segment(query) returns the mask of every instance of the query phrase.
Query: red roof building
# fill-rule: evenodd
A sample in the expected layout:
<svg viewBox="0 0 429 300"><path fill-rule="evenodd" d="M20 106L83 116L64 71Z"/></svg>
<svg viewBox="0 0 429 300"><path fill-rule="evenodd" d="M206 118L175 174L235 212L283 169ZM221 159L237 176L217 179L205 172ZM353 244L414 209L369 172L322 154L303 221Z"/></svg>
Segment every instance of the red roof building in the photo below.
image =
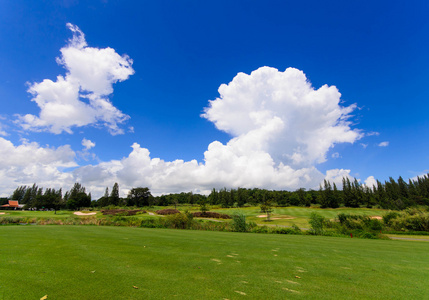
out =
<svg viewBox="0 0 429 300"><path fill-rule="evenodd" d="M19 201L12 200L8 200L8 204L7 204L0 206L0 207L5 208L18 208L22 207L22 205L20 206L18 202Z"/></svg>

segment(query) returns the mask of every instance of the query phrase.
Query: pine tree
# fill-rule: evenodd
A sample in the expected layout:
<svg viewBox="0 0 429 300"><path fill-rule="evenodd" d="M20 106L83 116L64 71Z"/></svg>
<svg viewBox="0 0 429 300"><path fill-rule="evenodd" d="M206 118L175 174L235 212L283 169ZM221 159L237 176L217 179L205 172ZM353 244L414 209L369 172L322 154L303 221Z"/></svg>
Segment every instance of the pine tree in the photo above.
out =
<svg viewBox="0 0 429 300"><path fill-rule="evenodd" d="M121 204L120 202L119 191L119 187L118 183L115 182L113 186L112 191L110 196L110 200L111 204L115 205L117 206Z"/></svg>

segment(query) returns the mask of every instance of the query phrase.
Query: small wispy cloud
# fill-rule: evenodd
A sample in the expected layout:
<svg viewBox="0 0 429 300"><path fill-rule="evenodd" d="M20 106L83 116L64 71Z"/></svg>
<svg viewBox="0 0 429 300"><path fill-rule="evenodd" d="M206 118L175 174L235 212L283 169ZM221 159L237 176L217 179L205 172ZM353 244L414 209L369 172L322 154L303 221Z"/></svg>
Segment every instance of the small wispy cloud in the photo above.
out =
<svg viewBox="0 0 429 300"><path fill-rule="evenodd" d="M82 145L86 148L83 150L88 150L94 147L95 147L95 143L90 140L89 140L85 138L83 138L82 143Z"/></svg>
<svg viewBox="0 0 429 300"><path fill-rule="evenodd" d="M378 146L381 147L386 147L390 144L389 143L388 141L386 141L379 143Z"/></svg>
<svg viewBox="0 0 429 300"><path fill-rule="evenodd" d="M381 133L377 132L371 131L373 132L368 132L367 131L366 136L379 136L380 134Z"/></svg>
<svg viewBox="0 0 429 300"><path fill-rule="evenodd" d="M365 149L367 148L368 144L362 143L359 144Z"/></svg>
<svg viewBox="0 0 429 300"><path fill-rule="evenodd" d="M334 158L335 159L340 158L340 154L337 152L336 152L331 155L333 159Z"/></svg>

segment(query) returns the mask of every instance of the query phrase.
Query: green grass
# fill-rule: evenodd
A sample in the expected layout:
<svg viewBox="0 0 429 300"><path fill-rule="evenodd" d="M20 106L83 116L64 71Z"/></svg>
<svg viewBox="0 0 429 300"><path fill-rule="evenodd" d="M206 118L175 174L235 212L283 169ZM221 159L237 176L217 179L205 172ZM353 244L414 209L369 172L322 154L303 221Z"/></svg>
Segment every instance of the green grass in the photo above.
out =
<svg viewBox="0 0 429 300"><path fill-rule="evenodd" d="M268 225L266 224L277 225L291 226L294 224L302 228L310 228L308 221L312 212L316 212L326 218L330 219L334 219L337 215L341 213L372 216L381 216L387 212L387 210L362 208L348 208L326 209L317 208L297 207L274 208L271 217L272 221L268 222L263 218L257 217L262 214L259 207L248 207L244 208L217 209L213 211L229 214L232 214L236 211L240 211L244 213L247 221L252 221L260 225ZM278 218L280 219L273 219Z"/></svg>
<svg viewBox="0 0 429 300"><path fill-rule="evenodd" d="M19 210L4 210L0 212L6 213L1 215L0 216L0 217L4 217L8 216L13 217L18 217L39 218L55 218L60 219L75 216L72 211L68 211L64 210L55 212L53 211L31 211L27 210L23 211Z"/></svg>
<svg viewBox="0 0 429 300"><path fill-rule="evenodd" d="M353 239L311 236L269 235L177 230L87 226L28 226L0 226L0 299L38 299L47 294L49 299L262 299L427 299L429 295L429 269L428 244L420 242Z"/></svg>
<svg viewBox="0 0 429 300"><path fill-rule="evenodd" d="M246 220L249 222L254 222L259 225L265 225L274 226L278 225L283 226L291 226L294 224L301 228L310 228L308 221L312 212L315 212L329 219L333 219L340 213L347 213L360 215L377 216L375 215L381 216L387 212L387 210L362 208L349 208L327 209L300 207L294 207L274 208L271 218L273 220L267 223L266 218L257 217L261 215L259 207L246 207L242 208L228 208L224 209L220 208L213 208L210 210L231 215L236 212L239 211L246 215ZM81 218L85 216L75 216L72 211L59 211L55 215L53 211L6 211L7 215L0 215L0 217L6 216L17 217L40 218L65 219L70 217L75 218ZM186 210L193 211L199 211L199 205L187 205L177 207L182 211ZM139 214L133 217L142 218L154 218L146 214ZM154 207L149 209L149 211L154 212L158 209L162 209L166 207ZM99 211L95 218L103 218L104 216ZM221 220L225 222L229 222L229 220Z"/></svg>

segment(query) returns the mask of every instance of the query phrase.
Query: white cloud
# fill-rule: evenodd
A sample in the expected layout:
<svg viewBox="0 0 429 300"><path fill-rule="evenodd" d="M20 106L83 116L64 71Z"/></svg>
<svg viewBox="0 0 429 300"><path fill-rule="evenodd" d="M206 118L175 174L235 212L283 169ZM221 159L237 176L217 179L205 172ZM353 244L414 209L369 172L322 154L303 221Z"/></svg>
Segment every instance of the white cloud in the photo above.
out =
<svg viewBox="0 0 429 300"><path fill-rule="evenodd" d="M106 187L118 182L123 194L132 187L147 186L156 194L194 190L198 192L207 193L213 188L234 188L238 187L294 190L298 188L318 188L320 182L325 178L340 186L343 175L350 177L350 170L337 169L327 171L325 176L315 166L326 160L328 151L338 143L354 143L364 135L358 130L351 128L348 119L355 106L344 107L340 106L340 94L334 86L329 87L325 85L316 90L310 84L302 71L290 68L283 73L273 68L263 67L248 75L240 73L228 84L221 85L219 89L220 97L211 101L203 116L214 123L217 128L233 135L230 141L225 144L215 141L210 144L204 154L204 162L178 160L168 161L151 157L149 150L134 142L131 153L124 158L76 168L71 172L61 172L61 165L54 159L45 164L51 171L51 182L57 183L64 179L64 185L80 182L89 189L96 198L102 195ZM84 37L76 34L70 43L76 48L85 49ZM50 149L53 153L64 152L71 154L66 163L73 165L74 161L71 156L75 155L68 145L64 148ZM92 84L99 93L110 92L109 86L95 80ZM36 174L30 172L31 178L20 183L46 182L42 176L38 182ZM14 178L15 189L22 173L19 169ZM34 150L45 152L50 150L34 144ZM92 141L86 140L81 144L89 149L92 145ZM73 125L62 123L57 130L69 128ZM78 100L70 105L90 105ZM57 84L68 80L63 78L58 80ZM33 166L38 166L38 160L34 160ZM68 92L64 87L57 91ZM47 120L36 117L35 121ZM11 149L16 152L16 146Z"/></svg>
<svg viewBox="0 0 429 300"><path fill-rule="evenodd" d="M368 132L364 135L369 136L379 136L380 133L378 132Z"/></svg>
<svg viewBox="0 0 429 300"><path fill-rule="evenodd" d="M340 158L340 154L337 152L334 153L330 156L335 159L338 158Z"/></svg>
<svg viewBox="0 0 429 300"><path fill-rule="evenodd" d="M94 147L95 147L95 143L90 140L88 140L85 138L83 138L82 143L83 146L85 147L84 150L88 150Z"/></svg>
<svg viewBox="0 0 429 300"><path fill-rule="evenodd" d="M31 185L36 182L41 186L58 188L63 186L66 187L73 182L73 177L71 173L64 172L64 168L76 167L77 165L74 160L75 154L71 149L69 145L62 146L57 148L49 147L41 147L37 142L30 142L24 139L20 145L16 146L11 142L5 139L0 137L0 184L1 196L9 196L13 189L20 185Z"/></svg>
<svg viewBox="0 0 429 300"><path fill-rule="evenodd" d="M332 184L335 183L336 184L338 189L342 189L342 179L345 178L349 178L350 181L353 181L354 179L350 174L350 170L346 169L333 169L326 171L325 179L332 183Z"/></svg>
<svg viewBox="0 0 429 300"><path fill-rule="evenodd" d="M113 91L113 84L126 79L135 72L132 68L132 60L126 55L121 56L111 48L98 49L87 46L83 32L75 25L67 24L68 28L73 32L73 36L65 47L61 48L61 57L57 58L57 62L64 67L67 71L65 76L59 75L55 81L46 79L39 83L31 84L28 91L33 95L32 101L36 102L41 111L38 117L30 114L18 116L18 122L25 130L42 131L49 131L56 134L64 132L72 133L72 128L90 125L105 125L112 134L120 134L124 131L117 125L126 121L130 117L113 106L108 97Z"/></svg>
<svg viewBox="0 0 429 300"><path fill-rule="evenodd" d="M350 124L347 120L356 106L343 107L339 105L341 95L335 86L323 86L317 90L313 88L302 71L290 67L283 72L267 67L262 67L249 74L239 73L228 85L222 84L219 89L220 97L210 102L210 106L206 108L203 116L214 123L217 128L230 134L242 141L246 139L250 143L242 146L246 149L252 147L269 154L276 163L282 162L293 167L306 167L326 161L326 153L337 143L352 143L364 136L358 130L350 128Z"/></svg>
<svg viewBox="0 0 429 300"><path fill-rule="evenodd" d="M126 189L135 186L149 186L154 193L176 192L194 190L207 193L213 188L254 187L278 189L286 188L295 189L305 186L316 186L324 177L317 169L313 167L296 170L282 164L276 166L267 153L257 152L247 156L238 156L233 149L234 145L230 143L223 145L218 142L213 142L205 153L205 163L199 163L194 160L186 162L182 160L167 162L157 158L151 158L148 150L135 143L132 147L133 149L129 156L122 159L103 163L93 166L85 166L74 171L75 178L97 186L101 181L103 185L97 188L101 194L104 186L118 182Z"/></svg>
<svg viewBox="0 0 429 300"><path fill-rule="evenodd" d="M370 176L363 182L366 184L363 184L367 187L372 189L374 185L376 188L377 186L377 182L375 178L373 177L375 176Z"/></svg>
<svg viewBox="0 0 429 300"><path fill-rule="evenodd" d="M362 143L359 144L365 149L367 148L368 144Z"/></svg>
<svg viewBox="0 0 429 300"><path fill-rule="evenodd" d="M389 143L388 141L386 141L379 143L378 146L381 147L386 147L390 144Z"/></svg>

